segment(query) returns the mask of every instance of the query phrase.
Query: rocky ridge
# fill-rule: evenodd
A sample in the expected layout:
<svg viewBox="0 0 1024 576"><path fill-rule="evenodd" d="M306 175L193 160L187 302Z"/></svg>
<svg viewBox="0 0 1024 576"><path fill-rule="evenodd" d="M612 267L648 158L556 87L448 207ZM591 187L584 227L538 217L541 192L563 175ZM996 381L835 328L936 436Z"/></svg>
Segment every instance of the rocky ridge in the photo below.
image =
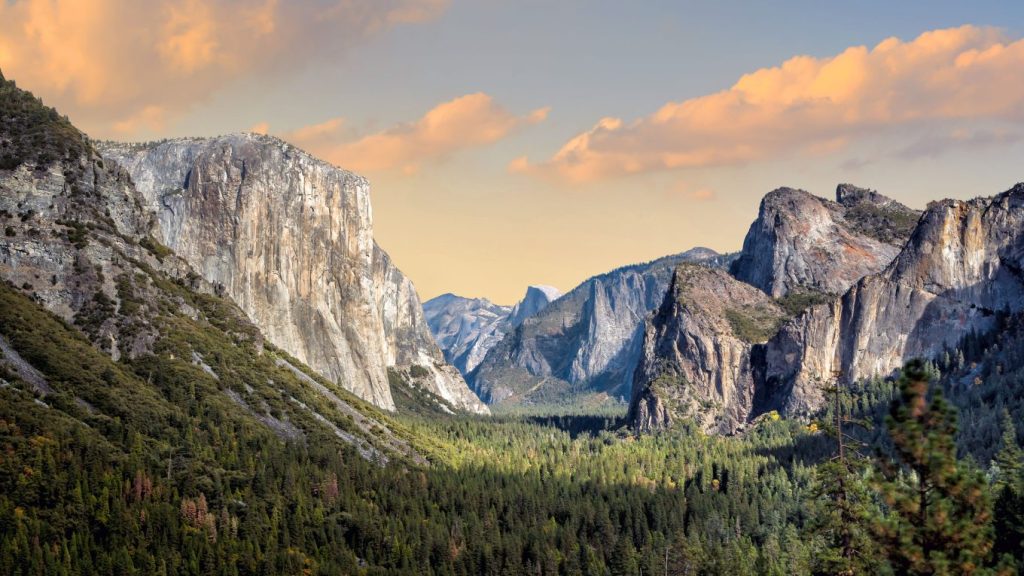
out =
<svg viewBox="0 0 1024 576"><path fill-rule="evenodd" d="M490 350L512 329L520 325L522 321L542 310L561 295L557 289L549 286L530 286L522 300L513 307L496 305L484 298L471 299L449 294L439 296L424 303L424 312L433 335L448 361L465 375L469 375L479 364Z"/></svg>
<svg viewBox="0 0 1024 576"><path fill-rule="evenodd" d="M0 142L17 142L30 129L36 143L28 155L19 150L0 170L0 271L3 320L0 324L0 368L11 372L35 394L34 404L84 423L87 427L121 436L121 423L145 421L148 430L173 435L190 431L179 403L184 395L218 413L227 421L248 426L254 437L272 435L284 442L305 443L309 437L332 437L355 448L365 458L382 464L397 456L425 464L425 460L393 431L377 410L329 382L304 372L310 370L269 344L235 304L216 295L217 287L203 279L189 264L152 237L157 222L125 169L99 154L84 135L29 94L0 78L0 107L21 117L0 122ZM50 124L37 121L46 114L55 118Z"/></svg>
<svg viewBox="0 0 1024 576"><path fill-rule="evenodd" d="M839 295L864 276L879 272L897 256L920 213L873 191L842 183L837 189L835 202L816 197L805 191L789 188L779 188L767 194L761 202L758 217L747 233L740 256L733 264L731 270L736 278L759 288L774 297L782 297L797 289Z"/></svg>
<svg viewBox="0 0 1024 576"><path fill-rule="evenodd" d="M969 333L985 333L996 326L998 318L1024 309L1024 239L1024 184L994 197L966 201L948 200L933 203L920 215L875 192L841 184L834 205L787 188L768 194L732 272L771 295L785 314L780 323L751 342L739 380L734 363L709 363L707 350L721 350L722 342L737 336L734 308L716 309L733 298L725 287L707 291L698 299L684 299L679 286L648 324L643 356L637 370L631 414L632 425L643 431L670 425L674 416L682 415L706 429L730 433L764 412L777 411L784 416L807 418L823 405L821 387L839 373L846 384L868 378L889 376L912 357L933 358L956 347ZM903 244L894 258L879 270L863 274L836 297L808 291L841 288L850 278L875 267L895 241ZM811 239L823 229L832 230L839 256L822 259ZM729 398L722 394L721 382L738 382L740 391ZM799 214L818 214L815 222L800 222ZM905 233L909 220L916 222L911 233ZM683 306L678 300L701 303ZM851 250L855 245L873 250Z"/></svg>
<svg viewBox="0 0 1024 576"><path fill-rule="evenodd" d="M983 333L994 327L998 313L1024 310L1024 185L1020 184L997 196L966 201L946 200L930 204L900 255L880 274L867 276L829 304L817 306L785 326L767 345L765 384L770 399L767 408L777 409L786 415L806 416L821 405L820 383L837 370L847 382L889 375L911 357L931 358L954 346L971 331Z"/></svg>
<svg viewBox="0 0 1024 576"><path fill-rule="evenodd" d="M752 357L756 345L764 342L783 319L785 311L763 292L730 276L724 270L685 264L676 269L671 285L660 308L645 324L643 351L636 369L629 418L637 430L644 432L669 427L681 418L692 421L705 431L733 433L745 424L754 407L756 364Z"/></svg>
<svg viewBox="0 0 1024 576"><path fill-rule="evenodd" d="M487 403L514 402L534 402L539 397L565 399L581 394L595 393L617 398L630 396L633 370L640 356L645 317L662 303L676 266L685 262L701 262L713 266L725 266L730 259L706 248L697 248L684 253L666 257L644 264L628 266L589 279L522 323L491 350L470 377L471 385Z"/></svg>

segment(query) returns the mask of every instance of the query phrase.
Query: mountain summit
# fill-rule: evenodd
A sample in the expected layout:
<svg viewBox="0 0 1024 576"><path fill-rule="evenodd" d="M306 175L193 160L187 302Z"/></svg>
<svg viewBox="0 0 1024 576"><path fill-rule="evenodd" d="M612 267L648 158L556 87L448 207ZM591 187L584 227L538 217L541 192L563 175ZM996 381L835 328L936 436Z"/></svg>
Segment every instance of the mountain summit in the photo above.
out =
<svg viewBox="0 0 1024 576"><path fill-rule="evenodd" d="M557 288L541 285L529 286L523 299L512 307L496 305L484 298L472 299L449 294L442 295L424 303L424 311L431 331L448 360L465 375L469 375L479 364L490 350L511 330L518 326L527 318L540 312L561 295Z"/></svg>
<svg viewBox="0 0 1024 576"><path fill-rule="evenodd" d="M574 398L589 394L603 395L614 399L630 397L633 371L641 352L644 318L662 303L676 265L687 262L701 263L708 266L723 266L729 259L708 248L695 248L686 252L642 264L626 266L589 279L536 314L525 319L520 326L506 335L499 345L494 346L470 377L470 384L486 402L538 403L545 402L572 403Z"/></svg>
<svg viewBox="0 0 1024 576"><path fill-rule="evenodd" d="M107 143L100 147L102 154L126 167L157 223L157 237L242 308L273 343L356 394L388 410L395 407L388 378L389 367L415 376L418 384L458 408L478 412L488 411L470 391L458 371L446 364L429 331L414 287L374 240L369 185L365 179L317 159L276 138L251 133L212 138L184 138L139 145Z"/></svg>
<svg viewBox="0 0 1024 576"><path fill-rule="evenodd" d="M731 270L736 278L759 288L774 297L784 296L797 289L838 295L863 276L881 271L898 253L917 220L920 213L876 192L846 184L837 186L835 203L798 189L780 188L768 193L762 200L758 216L747 233L740 256L733 264Z"/></svg>

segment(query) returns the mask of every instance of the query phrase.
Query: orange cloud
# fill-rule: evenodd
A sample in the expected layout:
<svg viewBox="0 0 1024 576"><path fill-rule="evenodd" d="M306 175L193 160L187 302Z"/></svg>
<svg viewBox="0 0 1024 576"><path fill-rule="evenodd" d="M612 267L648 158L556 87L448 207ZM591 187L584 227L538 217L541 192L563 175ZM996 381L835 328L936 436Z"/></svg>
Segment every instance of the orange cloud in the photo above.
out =
<svg viewBox="0 0 1024 576"><path fill-rule="evenodd" d="M706 188L702 188L686 192L685 195L692 200L701 201L710 201L715 199L716 195L713 190Z"/></svg>
<svg viewBox="0 0 1024 576"><path fill-rule="evenodd" d="M222 0L216 3L199 0L22 0L0 2L0 70L62 111L95 136L133 137L132 126L141 131L150 130L154 123L138 121L161 109L164 124L230 83L250 76L292 70L294 63L331 58L373 34L392 26L421 22L437 17L446 6L445 0L296 0Z"/></svg>
<svg viewBox="0 0 1024 576"><path fill-rule="evenodd" d="M173 71L189 74L215 64L221 51L217 38L217 25L209 5L198 0L188 0L182 5L168 5L164 7L165 19L157 49L161 56Z"/></svg>
<svg viewBox="0 0 1024 576"><path fill-rule="evenodd" d="M1024 40L1008 41L995 29L966 26L925 33L908 43L891 37L873 48L853 47L832 58L794 57L777 67L761 69L741 77L731 88L716 93L667 104L653 114L629 123L617 118L603 118L593 128L569 140L552 158L537 165L518 158L509 170L552 174L569 181L584 182L636 173L672 169L744 163L792 153L817 155L836 152L863 134L894 126L967 119L1024 121Z"/></svg>
<svg viewBox="0 0 1024 576"><path fill-rule="evenodd" d="M114 123L113 128L114 132L121 135L137 134L142 132L157 133L163 130L166 124L166 111L162 108L158 106L147 106L130 116Z"/></svg>
<svg viewBox="0 0 1024 576"><path fill-rule="evenodd" d="M263 122L259 122L251 126L248 131L253 133L265 135L269 133L269 123L264 121Z"/></svg>
<svg viewBox="0 0 1024 576"><path fill-rule="evenodd" d="M344 120L337 118L302 128L283 135L285 139L323 158L351 170L367 172L397 169L407 174L414 174L425 161L442 159L460 150L488 145L504 138L518 127L543 121L549 112L547 108L536 109L524 116L517 116L499 105L488 94L476 93L463 96L437 105L418 120L355 139L350 138L343 132Z"/></svg>

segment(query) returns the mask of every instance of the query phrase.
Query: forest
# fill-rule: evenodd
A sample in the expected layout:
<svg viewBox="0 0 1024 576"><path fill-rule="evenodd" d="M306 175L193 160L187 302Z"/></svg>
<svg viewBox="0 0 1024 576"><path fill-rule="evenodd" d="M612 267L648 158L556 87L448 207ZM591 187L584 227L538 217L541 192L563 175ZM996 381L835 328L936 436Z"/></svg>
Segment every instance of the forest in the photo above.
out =
<svg viewBox="0 0 1024 576"><path fill-rule="evenodd" d="M116 574L1013 574L1024 561L1024 462L1011 415L1020 413L1017 374L979 375L966 392L951 375L984 356L1020 354L1019 322L1004 321L999 338L974 336L940 364L910 363L898 381L878 381L834 392L829 410L813 423L786 421L769 412L741 436L716 438L687 427L655 435L633 435L616 416L437 416L410 391L401 398L399 415L377 415L426 459L368 457L356 448L309 431L301 440L288 441L237 411L213 383L158 356L114 363L75 331L9 286L1 287L0 333L56 386L72 390L105 416L85 413L63 394L42 398L9 369L0 378L0 574ZM956 403L971 422L958 430Z"/></svg>

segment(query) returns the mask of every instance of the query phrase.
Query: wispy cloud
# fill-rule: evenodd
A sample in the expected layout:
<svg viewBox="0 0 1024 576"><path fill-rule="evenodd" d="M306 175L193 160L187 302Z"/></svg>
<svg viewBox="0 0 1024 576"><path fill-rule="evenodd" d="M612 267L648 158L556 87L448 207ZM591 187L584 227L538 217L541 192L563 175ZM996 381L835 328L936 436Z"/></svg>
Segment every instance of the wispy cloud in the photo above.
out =
<svg viewBox="0 0 1024 576"><path fill-rule="evenodd" d="M154 129L157 109L163 124L230 83L254 75L293 69L296 64L338 57L338 53L391 26L423 22L438 16L446 8L446 0L221 0L213 3L199 0L22 0L0 2L0 66L6 75L39 94L100 136L127 136Z"/></svg>
<svg viewBox="0 0 1024 576"><path fill-rule="evenodd" d="M895 155L902 159L911 160L921 158L936 158L951 148L966 147L978 149L1011 145L1024 139L1024 134L1019 130L1012 130L1005 128L982 128L976 129L958 128L938 134L929 134L919 138L897 151Z"/></svg>
<svg viewBox="0 0 1024 576"><path fill-rule="evenodd" d="M667 104L652 114L628 123L618 118L602 118L594 127L572 138L550 159L535 164L522 157L509 165L512 171L549 174L575 183L659 170L741 164L786 155L818 155L835 153L857 139L895 127L922 125L939 121L978 120L1024 121L1024 40L1009 40L996 29L966 26L928 32L908 42L891 37L874 47L854 46L831 58L793 57L777 67L761 69L743 76L728 90ZM966 137L950 144L969 145L980 141Z"/></svg>
<svg viewBox="0 0 1024 576"><path fill-rule="evenodd" d="M538 109L520 117L495 102L491 96L483 93L473 93L439 104L413 122L400 124L379 132L355 137L348 131L342 117L297 129L281 136L323 158L349 169L368 172L388 170L399 170L409 174L417 171L425 162L441 160L459 151L488 145L503 139L519 127L544 121L548 113L548 108Z"/></svg>

